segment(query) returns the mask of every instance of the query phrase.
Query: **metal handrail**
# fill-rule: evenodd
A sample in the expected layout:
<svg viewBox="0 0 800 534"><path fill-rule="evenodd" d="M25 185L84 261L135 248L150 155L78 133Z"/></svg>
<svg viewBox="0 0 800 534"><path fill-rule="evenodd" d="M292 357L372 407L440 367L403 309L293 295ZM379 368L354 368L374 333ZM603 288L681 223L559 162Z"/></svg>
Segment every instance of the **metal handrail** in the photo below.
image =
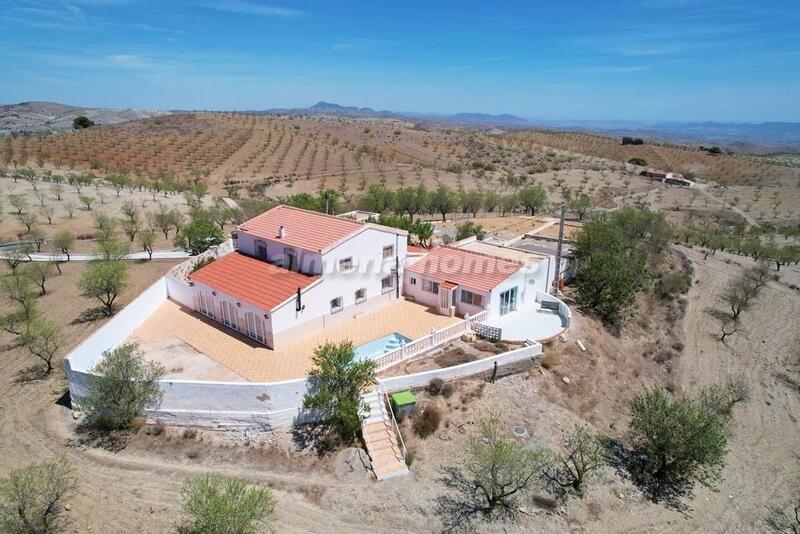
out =
<svg viewBox="0 0 800 534"><path fill-rule="evenodd" d="M390 400L386 391L382 384L378 383L377 387L383 395L384 402L389 404L389 408L388 408L391 419L394 425L395 432L399 441L402 457L401 459L405 465L406 460L407 452L400 430L393 412L391 408ZM385 403L384 408L385 409L386 404Z"/></svg>

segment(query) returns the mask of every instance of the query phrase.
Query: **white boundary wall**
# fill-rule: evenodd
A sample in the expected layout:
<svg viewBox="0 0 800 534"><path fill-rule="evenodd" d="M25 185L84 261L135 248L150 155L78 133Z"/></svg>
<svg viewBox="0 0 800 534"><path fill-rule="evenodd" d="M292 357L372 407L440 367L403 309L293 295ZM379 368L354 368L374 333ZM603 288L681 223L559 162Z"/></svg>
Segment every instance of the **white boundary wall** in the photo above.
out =
<svg viewBox="0 0 800 534"><path fill-rule="evenodd" d="M160 385L163 394L159 405L147 411L148 419L170 423L215 427L278 428L320 420L319 414L305 411L302 407L303 396L313 387L313 381L308 378L268 383L230 382L213 382L178 380L161 380ZM149 316L175 291L185 290L181 283L163 276L141 294L103 326L74 349L65 359L65 369L72 398L77 399L86 393L90 376L89 371L99 360L103 352L119 345ZM433 378L452 380L490 370L496 362L500 366L535 358L542 353L542 345L535 343L529 346L488 358L452 367L380 380L386 390L391 391L425 386ZM177 300L183 300L186 296L176 295Z"/></svg>
<svg viewBox="0 0 800 534"><path fill-rule="evenodd" d="M438 378L446 381L453 380L473 375L493 369L496 361L498 367L527 360L533 360L542 353L542 345L534 342L532 344L518 349L487 358L450 367L412 374L386 378L379 380L387 392L424 387L433 379Z"/></svg>

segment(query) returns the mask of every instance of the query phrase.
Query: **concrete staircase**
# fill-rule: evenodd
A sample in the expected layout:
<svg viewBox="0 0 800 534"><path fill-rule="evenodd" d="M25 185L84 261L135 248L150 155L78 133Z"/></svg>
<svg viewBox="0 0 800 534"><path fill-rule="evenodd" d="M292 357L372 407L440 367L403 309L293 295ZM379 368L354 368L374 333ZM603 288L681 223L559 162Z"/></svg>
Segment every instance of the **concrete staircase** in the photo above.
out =
<svg viewBox="0 0 800 534"><path fill-rule="evenodd" d="M383 480L409 473L405 460L405 452L395 421L386 404L385 395L382 389L378 387L362 395L362 400L370 406L370 412L362 417L362 433L372 465L373 472L378 480Z"/></svg>

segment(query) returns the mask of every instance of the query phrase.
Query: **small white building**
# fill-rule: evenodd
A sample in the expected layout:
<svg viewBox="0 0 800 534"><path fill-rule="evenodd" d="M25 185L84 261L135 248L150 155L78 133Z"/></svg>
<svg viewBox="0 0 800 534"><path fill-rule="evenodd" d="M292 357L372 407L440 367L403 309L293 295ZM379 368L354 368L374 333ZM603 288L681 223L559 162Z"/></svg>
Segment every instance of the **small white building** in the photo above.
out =
<svg viewBox="0 0 800 534"><path fill-rule="evenodd" d="M474 314L487 309L489 318L498 317L535 303L539 292L547 292L553 279L554 266L552 257L485 243L470 238L451 245L437 248L408 265L404 279L404 293L406 297L435 308L439 313L454 315Z"/></svg>

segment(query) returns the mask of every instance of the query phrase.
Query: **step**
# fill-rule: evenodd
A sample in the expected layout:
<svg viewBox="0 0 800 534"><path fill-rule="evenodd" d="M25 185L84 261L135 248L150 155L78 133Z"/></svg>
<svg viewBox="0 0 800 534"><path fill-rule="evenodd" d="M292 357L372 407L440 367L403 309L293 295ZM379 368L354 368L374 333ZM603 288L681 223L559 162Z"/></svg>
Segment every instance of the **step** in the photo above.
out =
<svg viewBox="0 0 800 534"><path fill-rule="evenodd" d="M380 470L374 471L376 476L377 480L386 480L391 478L408 474L409 470L404 462L397 465L394 469L390 469Z"/></svg>
<svg viewBox="0 0 800 534"><path fill-rule="evenodd" d="M378 422L374 422L362 425L362 433L371 434L377 431L385 431L392 427L384 421L380 421Z"/></svg>
<svg viewBox="0 0 800 534"><path fill-rule="evenodd" d="M378 470L385 469L397 463L405 463L403 459L399 458L395 455L384 455L384 456L374 459L372 463L373 470Z"/></svg>

